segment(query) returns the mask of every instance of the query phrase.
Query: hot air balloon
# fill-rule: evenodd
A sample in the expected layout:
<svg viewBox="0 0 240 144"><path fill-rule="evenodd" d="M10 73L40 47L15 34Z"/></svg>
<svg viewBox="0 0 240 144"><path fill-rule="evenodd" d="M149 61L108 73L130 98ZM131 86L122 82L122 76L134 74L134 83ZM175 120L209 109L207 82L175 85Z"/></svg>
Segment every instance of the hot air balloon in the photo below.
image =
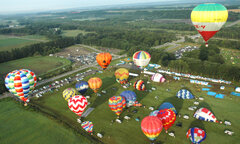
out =
<svg viewBox="0 0 240 144"><path fill-rule="evenodd" d="M88 83L90 88L96 93L97 93L97 92L102 85L102 80L101 79L97 77L94 77L90 79L89 78Z"/></svg>
<svg viewBox="0 0 240 144"><path fill-rule="evenodd" d="M163 102L165 103L161 104L158 110L170 109L173 110L176 115L177 115L177 111L175 107L170 103L168 102Z"/></svg>
<svg viewBox="0 0 240 144"><path fill-rule="evenodd" d="M163 77L164 76L159 73L154 73L156 74L152 75L151 80L155 82L159 82L162 83L166 81L167 80Z"/></svg>
<svg viewBox="0 0 240 144"><path fill-rule="evenodd" d="M169 109L163 109L165 110L160 110L157 116L162 122L164 128L166 132L167 132L167 131L174 123L176 119L176 115L173 110Z"/></svg>
<svg viewBox="0 0 240 144"><path fill-rule="evenodd" d="M206 48L208 45L208 40L216 34L226 22L228 17L228 12L226 8L223 5L215 3L209 3L205 4L201 4L196 7L192 10L191 17L192 22L195 27L197 30L202 36L206 43Z"/></svg>
<svg viewBox="0 0 240 144"><path fill-rule="evenodd" d="M133 85L136 90L143 91L145 90L145 86L144 81L140 80L138 80L133 84L135 85Z"/></svg>
<svg viewBox="0 0 240 144"><path fill-rule="evenodd" d="M71 88L68 88L64 90L63 93L63 97L67 102L71 97L75 96L76 92L75 89Z"/></svg>
<svg viewBox="0 0 240 144"><path fill-rule="evenodd" d="M135 65L139 67L141 69L142 69L148 65L151 59L151 57L149 53L145 51L139 51L135 53L134 53L133 57L133 61Z"/></svg>
<svg viewBox="0 0 240 144"><path fill-rule="evenodd" d="M157 116L157 115L159 111L160 110L155 110L151 112L149 116Z"/></svg>
<svg viewBox="0 0 240 144"><path fill-rule="evenodd" d="M81 117L82 114L86 108L88 104L87 100L84 96L78 95L71 97L68 102L68 106L70 109L72 111L77 114L77 115Z"/></svg>
<svg viewBox="0 0 240 144"><path fill-rule="evenodd" d="M124 91L119 95L125 98L127 107L133 106L135 104L136 98L137 97L135 93L135 92L127 90L128 91Z"/></svg>
<svg viewBox="0 0 240 144"><path fill-rule="evenodd" d="M143 132L149 139L153 141L154 140L156 139L161 132L163 127L163 125L160 119L155 116L148 116L144 118L141 123L141 128Z"/></svg>
<svg viewBox="0 0 240 144"><path fill-rule="evenodd" d="M123 68L120 68L116 70L115 73L116 81L120 83L121 84L126 84L129 76L129 71L127 69Z"/></svg>
<svg viewBox="0 0 240 144"><path fill-rule="evenodd" d="M184 99L194 99L194 95L189 91L185 89L180 89L182 90L179 90L176 96L179 98Z"/></svg>
<svg viewBox="0 0 240 144"><path fill-rule="evenodd" d="M112 58L111 54L109 53L99 53L96 57L96 59L99 65L104 69L106 69L111 62Z"/></svg>
<svg viewBox="0 0 240 144"><path fill-rule="evenodd" d="M114 96L110 98L109 101L109 106L112 111L116 113L117 116L119 116L125 107L126 105L126 101L124 97L120 96Z"/></svg>
<svg viewBox="0 0 240 144"><path fill-rule="evenodd" d="M75 87L76 87L77 91L83 95L88 89L89 87L88 83L85 81L81 81L77 83Z"/></svg>
<svg viewBox="0 0 240 144"><path fill-rule="evenodd" d="M200 120L213 122L217 122L218 123L217 119L216 118L212 112L206 108L201 108L197 110L194 115L195 118Z"/></svg>
<svg viewBox="0 0 240 144"><path fill-rule="evenodd" d="M90 133L94 132L93 131L93 123L90 121L86 121L81 124L81 125L84 130Z"/></svg>
<svg viewBox="0 0 240 144"><path fill-rule="evenodd" d="M23 69L19 69L21 70L16 70L11 72L6 75L5 80L5 85L9 92L13 94L23 101L25 102L29 102L28 97L34 89L36 85L37 81L36 75L31 70Z"/></svg>
<svg viewBox="0 0 240 144"><path fill-rule="evenodd" d="M204 140L206 139L206 132L203 130L199 128L195 127L194 128L190 128L187 133L186 135L188 139L189 137L191 141L193 144L199 144Z"/></svg>

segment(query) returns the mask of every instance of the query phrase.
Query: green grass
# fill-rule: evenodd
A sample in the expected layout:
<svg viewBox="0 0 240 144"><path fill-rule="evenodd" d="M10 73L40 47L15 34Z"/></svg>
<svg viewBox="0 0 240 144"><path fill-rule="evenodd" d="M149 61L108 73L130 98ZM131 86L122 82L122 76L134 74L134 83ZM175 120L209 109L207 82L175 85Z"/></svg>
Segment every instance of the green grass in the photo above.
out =
<svg viewBox="0 0 240 144"><path fill-rule="evenodd" d="M225 92L219 90L218 85L210 89L215 92L227 94L227 96L223 99L218 99L206 95L206 92L198 91L203 87L195 85L189 83L189 81L176 81L170 80L170 83L157 84L155 83L147 84L147 90L153 86L157 88L157 90L150 93L148 92L142 92L134 90L132 86L127 90L132 90L136 92L138 101L147 106L147 109L132 107L122 113L120 117L123 121L122 125L114 122L111 126L111 121L115 119L116 115L112 112L108 106L108 99L113 96L119 95L122 91L126 90L121 87L120 84L116 83L114 75L114 70L108 68L103 74L98 73L94 76L100 77L103 81L103 84L101 90L106 90L108 94L102 94L101 98L97 96L89 89L86 95L90 95L91 97L89 101L91 104L87 107L95 107L94 111L86 118L83 120L91 120L94 124L94 133L100 132L104 134L104 138L100 139L105 143L114 144L140 144L151 143L141 131L140 123L133 119L139 116L141 120L151 112L148 107L152 106L156 109L165 101L171 102L176 108L181 115L188 114L191 118L187 120L178 117L175 123L182 122L183 126L182 128L173 126L168 131L175 131L176 138L173 138L164 133L164 130L157 139L157 141L172 144L176 143L179 144L183 144L190 143L188 139L186 139L186 132L191 127L199 127L204 129L207 133L207 137L204 143L214 144L215 143L221 144L230 143L238 143L239 139L238 135L240 131L239 120L240 111L239 102L239 98L229 95L230 91L233 91L233 88L227 86ZM57 92L45 94L43 97L32 101L39 106L52 112L59 116L58 118L64 121L69 121L71 124L76 125L76 118L77 116L70 111L67 106L67 102L62 97L62 91L66 88L71 87L75 87L75 82L69 85L66 85ZM176 98L177 91L182 88L182 85L191 90L196 97L204 97L205 100L200 102L199 108L204 107L209 108L219 120L229 120L232 122L232 126L226 126L215 123L202 121L194 119L192 116L194 112L187 109L188 107L193 105L194 100L184 100ZM224 129L230 129L236 133L232 136L228 136L224 134ZM127 122L128 121L122 119L126 114L133 118ZM139 109L136 114L130 113L134 109ZM85 78L86 81L93 76L89 76ZM134 78L129 81L133 83L136 79ZM155 100L154 96L159 96L159 99ZM166 89L170 89L171 91L167 93ZM146 81L146 77L140 77Z"/></svg>
<svg viewBox="0 0 240 144"><path fill-rule="evenodd" d="M1 74L5 74L9 72L14 70L23 68L24 69L29 69L36 73L35 74L39 75L55 69L58 68L63 67L71 63L70 61L66 59L53 57L47 56L36 56L34 57L29 57L20 59L7 62L3 63L0 63L0 68L1 66L0 73Z"/></svg>
<svg viewBox="0 0 240 144"><path fill-rule="evenodd" d="M92 33L91 32L87 32L83 30L64 30L62 35L64 36L71 37L75 37L79 34L83 34L84 35L88 33Z"/></svg>
<svg viewBox="0 0 240 144"><path fill-rule="evenodd" d="M221 54L224 58L226 63L232 64L237 66L238 65L239 67L240 63L240 51L238 50L233 50L229 49L221 48Z"/></svg>
<svg viewBox="0 0 240 144"><path fill-rule="evenodd" d="M76 135L71 129L67 128L53 120L41 114L34 111L29 110L18 103L10 99L5 99L0 102L0 124L1 122L0 129L0 134L1 132L0 138L1 144L28 144L52 144L59 143L57 144L75 143L79 143L83 144L90 143L88 139L80 135Z"/></svg>

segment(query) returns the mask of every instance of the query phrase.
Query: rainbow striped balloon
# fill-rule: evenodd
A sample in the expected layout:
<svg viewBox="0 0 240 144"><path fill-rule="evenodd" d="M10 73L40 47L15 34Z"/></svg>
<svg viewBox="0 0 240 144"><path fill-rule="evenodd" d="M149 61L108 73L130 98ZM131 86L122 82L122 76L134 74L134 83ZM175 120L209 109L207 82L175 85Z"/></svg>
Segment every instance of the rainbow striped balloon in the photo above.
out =
<svg viewBox="0 0 240 144"><path fill-rule="evenodd" d="M68 88L64 90L63 93L63 97L67 102L71 97L75 96L76 92L75 89L71 88Z"/></svg>
<svg viewBox="0 0 240 144"><path fill-rule="evenodd" d="M5 80L5 85L9 92L20 98L22 101L26 102L28 99L29 94L33 91L36 85L37 81L36 75L31 70L23 69L19 69L21 70L16 70L11 72L6 75Z"/></svg>
<svg viewBox="0 0 240 144"><path fill-rule="evenodd" d="M139 51L135 53L134 53L133 57L133 61L135 65L139 67L141 69L142 69L148 65L151 59L151 56L148 52L144 51Z"/></svg>
<svg viewBox="0 0 240 144"><path fill-rule="evenodd" d="M223 5L215 3L208 3L206 4L201 4L196 7L192 10L191 17L191 19L193 24L197 30L202 36L206 43L206 47L208 46L207 41L217 33L225 23L227 20L228 16L228 12L226 8Z"/></svg>
<svg viewBox="0 0 240 144"><path fill-rule="evenodd" d="M118 117L126 106L126 101L124 97L120 96L114 96L110 98L109 101L109 106L112 111L116 113L117 116L118 114Z"/></svg>
<svg viewBox="0 0 240 144"><path fill-rule="evenodd" d="M134 84L133 86L136 90L143 91L145 90L145 85L143 80L137 80Z"/></svg>
<svg viewBox="0 0 240 144"><path fill-rule="evenodd" d="M94 132L93 131L93 123L90 121L86 121L81 124L81 125L83 129L90 133Z"/></svg>

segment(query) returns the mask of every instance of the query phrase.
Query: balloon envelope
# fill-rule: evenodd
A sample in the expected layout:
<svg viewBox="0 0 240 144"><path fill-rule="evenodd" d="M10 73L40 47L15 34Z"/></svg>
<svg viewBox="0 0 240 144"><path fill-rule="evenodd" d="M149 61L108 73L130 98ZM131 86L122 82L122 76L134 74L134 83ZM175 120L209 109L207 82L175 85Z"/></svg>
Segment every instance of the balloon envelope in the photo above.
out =
<svg viewBox="0 0 240 144"><path fill-rule="evenodd" d="M177 115L177 111L175 107L170 103L168 102L163 102L165 103L161 104L158 110L170 109L173 110L176 115Z"/></svg>
<svg viewBox="0 0 240 144"><path fill-rule="evenodd" d="M117 81L122 84L126 84L129 77L129 71L127 69L123 68L120 68L115 71L115 76Z"/></svg>
<svg viewBox="0 0 240 144"><path fill-rule="evenodd" d="M34 89L36 85L37 81L36 75L31 70L23 69L19 69L21 70L16 70L11 72L6 75L5 80L5 85L9 92L13 94L22 100L22 101L27 102L28 102L28 97Z"/></svg>
<svg viewBox="0 0 240 144"><path fill-rule="evenodd" d="M70 109L72 111L78 115L79 116L81 116L84 111L86 108L88 104L87 99L85 97L80 95L76 95L76 96L71 97L68 102L68 106Z"/></svg>
<svg viewBox="0 0 240 144"><path fill-rule="evenodd" d="M93 131L93 123L90 121L86 121L81 124L81 125L84 130L90 133L94 132Z"/></svg>
<svg viewBox="0 0 240 144"><path fill-rule="evenodd" d="M179 98L184 99L194 99L194 95L189 91L185 89L180 89L182 90L179 90L176 96Z"/></svg>
<svg viewBox="0 0 240 144"><path fill-rule="evenodd" d="M157 116L157 115L159 111L160 110L155 110L151 112L149 116Z"/></svg>
<svg viewBox="0 0 240 144"><path fill-rule="evenodd" d="M143 91L146 89L145 86L144 81L140 80L138 80L133 84L135 85L133 85L136 90Z"/></svg>
<svg viewBox="0 0 240 144"><path fill-rule="evenodd" d="M76 92L75 89L71 88L68 88L64 90L63 93L63 97L67 102L71 97L75 96Z"/></svg>
<svg viewBox="0 0 240 144"><path fill-rule="evenodd" d="M110 98L109 101L109 106L112 111L116 113L116 115L117 115L119 116L125 107L126 105L126 101L124 97L120 96L114 96Z"/></svg>
<svg viewBox="0 0 240 144"><path fill-rule="evenodd" d="M164 76L159 73L154 73L156 74L152 75L151 80L155 82L159 82L162 83L166 81L167 80L163 77Z"/></svg>
<svg viewBox="0 0 240 144"><path fill-rule="evenodd" d="M151 56L148 52L144 51L139 51L135 53L134 53L133 57L133 61L135 65L139 67L141 69L142 69L148 65L151 59Z"/></svg>
<svg viewBox="0 0 240 144"><path fill-rule="evenodd" d="M176 119L176 114L174 113L175 112L169 109L163 109L165 110L160 110L157 116L162 122L163 124L164 129L167 130L173 125Z"/></svg>
<svg viewBox="0 0 240 144"><path fill-rule="evenodd" d="M90 88L96 93L97 93L97 92L102 85L102 80L101 79L97 77L94 77L90 79L89 78L88 83Z"/></svg>
<svg viewBox="0 0 240 144"><path fill-rule="evenodd" d="M77 91L83 95L88 89L89 87L88 82L85 81L81 81L77 83L75 87L76 87Z"/></svg>
<svg viewBox="0 0 240 144"><path fill-rule="evenodd" d="M189 137L190 139L192 142L192 143L196 144L200 144L202 141L206 139L206 132L203 130L199 128L195 127L194 128L190 128L187 133L186 135L188 139Z"/></svg>
<svg viewBox="0 0 240 144"><path fill-rule="evenodd" d="M135 93L135 92L127 90L128 91L124 91L119 95L123 97L124 97L126 101L126 105L129 107L135 104L135 102L137 98L136 94Z"/></svg>
<svg viewBox="0 0 240 144"><path fill-rule="evenodd" d="M197 110L194 115L195 118L200 120L214 122L218 122L216 118L212 112L206 108L201 108Z"/></svg>
<svg viewBox="0 0 240 144"><path fill-rule="evenodd" d="M99 53L96 57L96 59L99 65L104 69L106 69L111 62L112 58L111 54L109 53Z"/></svg>

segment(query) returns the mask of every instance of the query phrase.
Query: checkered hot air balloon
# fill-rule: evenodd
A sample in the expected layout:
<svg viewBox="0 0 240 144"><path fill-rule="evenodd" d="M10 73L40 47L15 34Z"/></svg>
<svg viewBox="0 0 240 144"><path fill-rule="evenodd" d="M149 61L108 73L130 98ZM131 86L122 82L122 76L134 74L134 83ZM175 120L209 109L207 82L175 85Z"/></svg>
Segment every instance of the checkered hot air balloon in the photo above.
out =
<svg viewBox="0 0 240 144"><path fill-rule="evenodd" d="M148 116L144 118L141 123L141 128L143 132L149 139L153 141L154 140L158 137L162 130L163 126L163 125L160 119L155 116Z"/></svg>
<svg viewBox="0 0 240 144"><path fill-rule="evenodd" d="M166 80L163 76L163 75L159 73L154 73L156 74L152 75L151 79L152 81L162 83L166 81Z"/></svg>
<svg viewBox="0 0 240 144"><path fill-rule="evenodd" d="M165 110L160 110L157 116L162 122L163 126L166 131L173 125L176 119L176 115L173 110L169 109L163 109Z"/></svg>
<svg viewBox="0 0 240 144"><path fill-rule="evenodd" d="M93 131L93 123L90 121L86 121L81 124L81 125L84 130L90 133L94 132Z"/></svg>
<svg viewBox="0 0 240 144"><path fill-rule="evenodd" d="M212 37L218 32L225 23L227 20L228 16L228 12L226 8L223 5L215 3L208 3L204 4L201 4L196 7L192 10L191 17L192 22L195 27L197 30L202 36L206 43L206 47L208 46L207 41Z"/></svg>
<svg viewBox="0 0 240 144"><path fill-rule="evenodd" d="M117 116L118 114L118 117L126 106L126 101L124 97L120 96L114 96L110 98L109 101L109 106L112 111L116 113Z"/></svg>
<svg viewBox="0 0 240 144"><path fill-rule="evenodd" d="M197 110L194 115L195 118L200 120L213 122L217 122L218 123L217 119L216 118L212 112L206 108L201 108Z"/></svg>
<svg viewBox="0 0 240 144"><path fill-rule="evenodd" d="M23 69L19 69L21 70L16 70L11 72L6 75L5 80L5 85L9 92L13 94L22 100L22 101L27 102L29 94L33 91L36 85L37 81L36 75L31 70Z"/></svg>
<svg viewBox="0 0 240 144"><path fill-rule="evenodd" d="M206 132L203 130L199 128L195 127L194 128L190 128L187 133L186 135L188 139L189 138L193 144L199 144L204 140L206 139Z"/></svg>
<svg viewBox="0 0 240 144"><path fill-rule="evenodd" d="M144 51L139 51L135 53L134 53L133 57L133 61L135 65L139 67L141 69L142 69L148 65L151 59L151 56L148 52Z"/></svg>
<svg viewBox="0 0 240 144"><path fill-rule="evenodd" d="M127 107L133 106L134 105L137 98L136 93L132 91L126 90L128 91L124 91L119 95L125 98Z"/></svg>
<svg viewBox="0 0 240 144"><path fill-rule="evenodd" d="M116 81L120 83L121 84L126 84L128 80L129 76L129 71L127 69L123 68L120 68L116 70L115 73Z"/></svg>
<svg viewBox="0 0 240 144"><path fill-rule="evenodd" d="M102 85L102 80L101 79L97 77L94 77L90 79L89 78L88 83L90 88L91 88L96 94Z"/></svg>
<svg viewBox="0 0 240 144"><path fill-rule="evenodd" d="M75 89L71 88L68 88L64 90L63 93L63 97L67 102L71 97L75 96L76 92Z"/></svg>
<svg viewBox="0 0 240 144"><path fill-rule="evenodd" d="M89 87L88 82L84 81L79 81L81 82L76 83L75 88L76 86L77 91L83 95L88 89Z"/></svg>
<svg viewBox="0 0 240 144"><path fill-rule="evenodd" d="M143 91L146 89L145 86L144 81L142 80L137 80L134 84L133 86L136 90Z"/></svg>
<svg viewBox="0 0 240 144"><path fill-rule="evenodd" d="M189 91L185 89L180 89L182 90L179 90L176 96L179 98L184 99L194 99L194 95Z"/></svg>
<svg viewBox="0 0 240 144"><path fill-rule="evenodd" d="M78 115L79 116L81 116L84 111L86 108L88 104L87 99L85 97L80 95L76 95L76 96L71 97L68 102L68 106L70 109L72 111Z"/></svg>

